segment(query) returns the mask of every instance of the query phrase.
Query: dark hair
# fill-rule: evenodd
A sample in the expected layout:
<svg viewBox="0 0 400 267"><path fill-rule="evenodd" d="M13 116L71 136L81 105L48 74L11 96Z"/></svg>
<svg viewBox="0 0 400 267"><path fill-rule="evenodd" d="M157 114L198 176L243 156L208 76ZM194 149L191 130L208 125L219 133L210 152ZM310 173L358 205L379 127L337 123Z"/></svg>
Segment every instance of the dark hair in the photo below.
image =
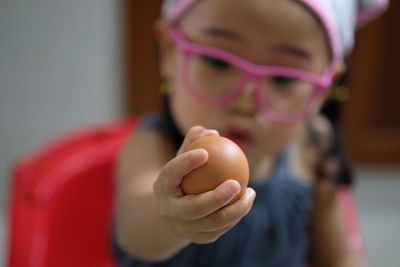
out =
<svg viewBox="0 0 400 267"><path fill-rule="evenodd" d="M162 102L162 119L165 124L165 126L168 130L175 145L177 150L178 150L182 143L184 139L183 135L179 130L173 117L171 112L169 98L167 95L164 95Z"/></svg>
<svg viewBox="0 0 400 267"><path fill-rule="evenodd" d="M343 102L343 100L335 98L329 98L323 106L321 110L321 114L325 116L329 120L333 127L334 134L333 147L331 148L330 155L333 156L338 164L338 169L335 173L335 177L334 178L338 184L351 186L354 181L354 177L353 172L348 155L343 145L342 138L342 134L340 125L341 119L341 113ZM346 71L336 83L335 86L342 88L346 88L348 85L350 77L350 71L348 67Z"/></svg>

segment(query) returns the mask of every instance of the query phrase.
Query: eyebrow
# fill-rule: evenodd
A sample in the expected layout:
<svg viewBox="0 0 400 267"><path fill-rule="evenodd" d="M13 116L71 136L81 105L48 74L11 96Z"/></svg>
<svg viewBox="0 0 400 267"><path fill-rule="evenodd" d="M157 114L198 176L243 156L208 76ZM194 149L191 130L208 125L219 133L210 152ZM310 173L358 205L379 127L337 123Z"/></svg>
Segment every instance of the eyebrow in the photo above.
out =
<svg viewBox="0 0 400 267"><path fill-rule="evenodd" d="M233 31L228 30L226 29L215 27L209 27L211 28L206 28L203 32L207 35L216 37L221 38L229 39L234 41L239 42L245 45L247 44L246 40L239 34ZM310 53L300 47L298 47L293 45L289 45L283 44L285 45L278 45L268 49L270 49L270 50L284 53L292 55L307 61L311 60L311 56Z"/></svg>
<svg viewBox="0 0 400 267"><path fill-rule="evenodd" d="M206 28L203 32L207 35L229 39L240 42L245 43L245 40L238 34L232 31L221 28L212 27L210 28Z"/></svg>
<svg viewBox="0 0 400 267"><path fill-rule="evenodd" d="M288 45L279 45L275 47L274 46L273 51L275 51L282 52L288 54L301 58L307 60L311 60L311 56L309 52L306 51L306 50L296 46Z"/></svg>

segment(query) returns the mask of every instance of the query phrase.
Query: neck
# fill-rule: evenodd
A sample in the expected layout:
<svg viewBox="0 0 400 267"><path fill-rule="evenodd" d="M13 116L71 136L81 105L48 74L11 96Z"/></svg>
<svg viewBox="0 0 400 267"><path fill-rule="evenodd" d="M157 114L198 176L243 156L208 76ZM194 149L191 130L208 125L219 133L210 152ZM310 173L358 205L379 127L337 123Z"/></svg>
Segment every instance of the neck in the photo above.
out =
<svg viewBox="0 0 400 267"><path fill-rule="evenodd" d="M259 160L257 164L253 164L253 166L250 166L250 170L251 178L254 181L263 181L268 179L271 175L276 164L277 158L276 156L272 155L266 155L262 158L264 159Z"/></svg>

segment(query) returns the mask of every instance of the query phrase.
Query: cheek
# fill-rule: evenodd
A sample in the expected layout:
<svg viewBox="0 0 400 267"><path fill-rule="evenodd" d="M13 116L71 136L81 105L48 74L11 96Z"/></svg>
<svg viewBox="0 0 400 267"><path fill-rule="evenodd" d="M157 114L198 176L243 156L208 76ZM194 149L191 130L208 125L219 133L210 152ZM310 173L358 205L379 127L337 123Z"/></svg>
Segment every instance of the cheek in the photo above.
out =
<svg viewBox="0 0 400 267"><path fill-rule="evenodd" d="M207 106L200 101L194 98L190 95L182 88L180 84L176 84L176 86L170 96L171 111L174 118L179 129L182 133L186 133L192 126L197 125L201 125L207 128L212 126L211 120L216 117L216 110L212 107Z"/></svg>
<svg viewBox="0 0 400 267"><path fill-rule="evenodd" d="M222 116L221 109L222 108L210 106L192 96L184 87L181 69L183 68L182 63L182 59L178 54L176 60L177 64L177 68L174 69L171 81L171 92L170 97L171 111L179 129L182 133L186 133L193 125L201 125L207 128L211 128L218 124L218 117Z"/></svg>
<svg viewBox="0 0 400 267"><path fill-rule="evenodd" d="M182 87L182 79L180 71L181 65L181 61L179 55L180 54L176 54L175 61L176 65L171 72L170 81L170 92L169 97L171 113L179 129L182 133L186 133L191 126L190 126L193 122L192 118L195 114L197 109L193 100ZM192 114L189 116L187 115Z"/></svg>

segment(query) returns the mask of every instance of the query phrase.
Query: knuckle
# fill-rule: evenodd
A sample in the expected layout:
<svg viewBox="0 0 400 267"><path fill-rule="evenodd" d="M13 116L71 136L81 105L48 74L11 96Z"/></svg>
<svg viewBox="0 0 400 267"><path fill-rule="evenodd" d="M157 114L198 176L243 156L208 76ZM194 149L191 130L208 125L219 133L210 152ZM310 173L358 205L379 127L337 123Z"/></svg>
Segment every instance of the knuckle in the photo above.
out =
<svg viewBox="0 0 400 267"><path fill-rule="evenodd" d="M158 207L158 212L161 217L168 218L170 217L169 209L167 209L165 205L159 204Z"/></svg>
<svg viewBox="0 0 400 267"><path fill-rule="evenodd" d="M175 163L175 162L176 161L172 160L170 161L165 165L161 169L159 175L158 180L161 178L163 178L171 176L173 172L172 171L174 167Z"/></svg>
<svg viewBox="0 0 400 267"><path fill-rule="evenodd" d="M227 225L231 222L232 218L231 213L225 210L221 210L217 215L215 219L215 222L219 225L223 225L221 226Z"/></svg>
<svg viewBox="0 0 400 267"><path fill-rule="evenodd" d="M205 161L204 157L202 154L202 152L196 149L196 150L189 151L185 153L181 159L180 164L180 173L185 174L186 174L191 171L192 171L202 165Z"/></svg>
<svg viewBox="0 0 400 267"><path fill-rule="evenodd" d="M195 156L195 152L193 151L188 151L182 154L181 155L178 160L177 163L180 167L181 168L185 169L189 169L194 165L196 161Z"/></svg>
<svg viewBox="0 0 400 267"><path fill-rule="evenodd" d="M186 205L182 205L180 209L180 217L183 219L190 220L193 216L194 218L194 210L192 206L185 204Z"/></svg>
<svg viewBox="0 0 400 267"><path fill-rule="evenodd" d="M183 236L185 236L186 231L185 227L181 224L177 223L175 223L174 226L176 232Z"/></svg>
<svg viewBox="0 0 400 267"><path fill-rule="evenodd" d="M167 173L168 171L164 168L160 171L159 175L153 184L153 192L156 194L161 194L163 191L164 186L165 188L165 183L168 176Z"/></svg>
<svg viewBox="0 0 400 267"><path fill-rule="evenodd" d="M196 152L192 150L193 151L189 151L183 155L182 160L183 164L187 166L191 166L192 165L196 162L195 159Z"/></svg>
<svg viewBox="0 0 400 267"><path fill-rule="evenodd" d="M220 193L216 194L213 195L214 201L217 205L223 205L225 204L234 197L231 193L223 192L218 192Z"/></svg>
<svg viewBox="0 0 400 267"><path fill-rule="evenodd" d="M185 219L189 220L193 220L198 218L199 216L200 213L201 215L204 211L204 207L202 205L198 204L194 204L192 205L188 205L183 208L184 215Z"/></svg>

